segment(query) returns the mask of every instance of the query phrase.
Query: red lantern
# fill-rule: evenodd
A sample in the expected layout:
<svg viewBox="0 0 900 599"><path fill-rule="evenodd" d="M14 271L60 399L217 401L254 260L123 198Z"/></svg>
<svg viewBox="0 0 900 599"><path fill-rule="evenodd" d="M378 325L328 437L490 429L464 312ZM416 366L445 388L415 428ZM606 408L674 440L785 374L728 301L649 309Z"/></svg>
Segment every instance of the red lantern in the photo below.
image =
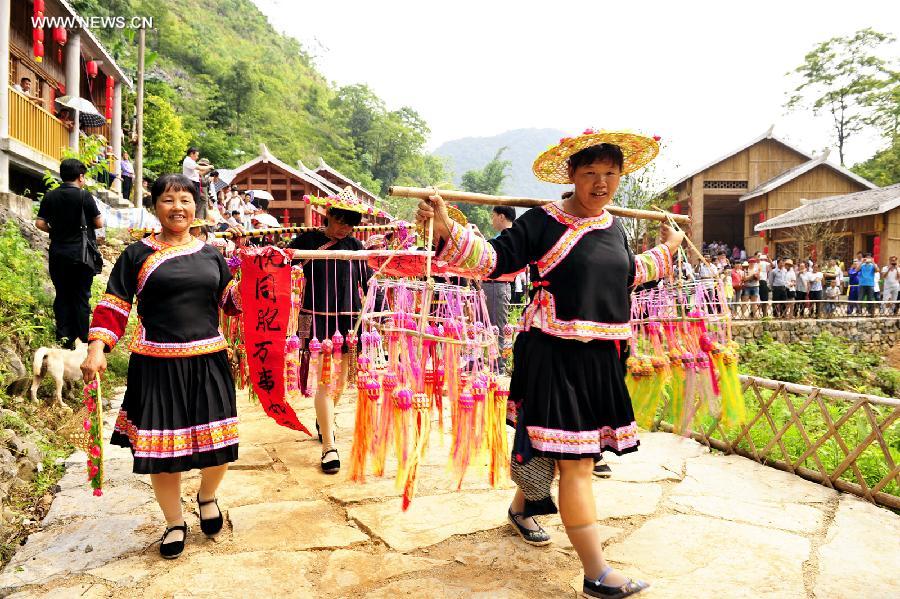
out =
<svg viewBox="0 0 900 599"><path fill-rule="evenodd" d="M878 264L880 260L880 242L881 244L880 236L875 236L873 242L873 259L876 264Z"/></svg>
<svg viewBox="0 0 900 599"><path fill-rule="evenodd" d="M762 211L759 215L759 222L760 224L764 222L765 220L765 215ZM765 237L765 231L760 231L759 234L760 238L764 239Z"/></svg>
<svg viewBox="0 0 900 599"><path fill-rule="evenodd" d="M66 88L64 83L59 81L58 86L58 91L59 95L65 95L66 91Z"/></svg>
<svg viewBox="0 0 900 599"><path fill-rule="evenodd" d="M64 46L67 42L67 31L65 27L55 27L52 31L53 41L59 45Z"/></svg>
<svg viewBox="0 0 900 599"><path fill-rule="evenodd" d="M37 13L41 13L42 17L45 9L45 4L44 0L34 0L33 2L34 12L37 16Z"/></svg>
<svg viewBox="0 0 900 599"><path fill-rule="evenodd" d="M85 63L85 67L88 77L93 79L97 76L98 72L98 66L95 60L90 60Z"/></svg>
<svg viewBox="0 0 900 599"><path fill-rule="evenodd" d="M672 206L671 212L674 214L681 214L681 205L677 203Z"/></svg>
<svg viewBox="0 0 900 599"><path fill-rule="evenodd" d="M36 62L41 63L43 58L44 52L44 46L42 41L38 40L34 40L33 45L33 52Z"/></svg>
<svg viewBox="0 0 900 599"><path fill-rule="evenodd" d="M33 40L43 42L44 40L44 30L41 28L35 28L33 31Z"/></svg>

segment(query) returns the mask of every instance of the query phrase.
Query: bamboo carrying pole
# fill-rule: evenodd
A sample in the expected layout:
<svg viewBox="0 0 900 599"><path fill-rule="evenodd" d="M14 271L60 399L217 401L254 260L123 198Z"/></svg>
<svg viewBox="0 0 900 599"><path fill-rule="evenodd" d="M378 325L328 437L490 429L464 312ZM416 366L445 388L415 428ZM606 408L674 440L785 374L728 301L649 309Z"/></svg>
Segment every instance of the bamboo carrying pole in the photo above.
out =
<svg viewBox="0 0 900 599"><path fill-rule="evenodd" d="M495 196L484 194L451 190L436 190L444 200L466 203L496 206L531 207L537 207L552 203L559 200L539 199L522 197L502 196ZM675 214L661 211L640 210L610 205L605 208L615 216L658 221L672 221L682 224L690 224L690 217L686 215ZM396 197L405 197L423 199L427 199L435 194L435 190L431 188L421 188L393 186L389 188L389 195Z"/></svg>

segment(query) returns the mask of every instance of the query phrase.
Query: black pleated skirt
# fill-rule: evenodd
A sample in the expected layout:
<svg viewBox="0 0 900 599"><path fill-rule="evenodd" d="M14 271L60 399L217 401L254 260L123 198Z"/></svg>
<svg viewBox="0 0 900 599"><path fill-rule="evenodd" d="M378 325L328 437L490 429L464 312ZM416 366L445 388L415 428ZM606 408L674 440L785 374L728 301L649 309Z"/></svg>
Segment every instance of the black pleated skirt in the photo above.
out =
<svg viewBox="0 0 900 599"><path fill-rule="evenodd" d="M534 455L558 459L600 458L604 450L619 455L637 450L639 444L633 410L624 379L625 341L618 347L615 341L598 340L587 342L554 337L535 328L518 334L513 350L514 362L510 390L510 399L516 434L512 458L519 464Z"/></svg>
<svg viewBox="0 0 900 599"><path fill-rule="evenodd" d="M159 358L132 353L129 364L127 388L111 439L112 444L130 448L134 457L133 472L141 474L170 473L221 465L238 459L238 425L234 384L226 351L202 355L177 358Z"/></svg>

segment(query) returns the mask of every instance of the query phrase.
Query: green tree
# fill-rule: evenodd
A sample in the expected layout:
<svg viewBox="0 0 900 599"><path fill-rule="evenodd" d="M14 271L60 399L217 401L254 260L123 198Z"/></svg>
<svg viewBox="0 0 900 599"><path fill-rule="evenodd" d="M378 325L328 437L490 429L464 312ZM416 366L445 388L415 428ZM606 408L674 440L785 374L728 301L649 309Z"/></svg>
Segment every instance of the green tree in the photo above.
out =
<svg viewBox="0 0 900 599"><path fill-rule="evenodd" d="M507 176L506 171L512 163L508 160L503 160L502 155L508 148L503 146L496 153L492 159L481 169L470 170L463 174L461 184L463 190L471 192L492 195L501 195L503 191L503 184ZM482 232L489 233L491 229L491 209L486 206L470 204L463 204L460 209L472 223L476 224Z"/></svg>
<svg viewBox="0 0 900 599"><path fill-rule="evenodd" d="M145 157L144 164L150 169L157 173L180 172L179 166L189 143L190 136L184 129L181 118L164 98L149 94L145 99L144 143Z"/></svg>
<svg viewBox="0 0 900 599"><path fill-rule="evenodd" d="M900 139L896 139L890 146L878 152L871 158L853 166L850 170L881 187L900 183Z"/></svg>
<svg viewBox="0 0 900 599"><path fill-rule="evenodd" d="M801 80L788 99L786 107L791 110L811 108L814 114L825 112L830 115L842 166L845 159L844 151L847 140L865 126L873 111L869 103L875 93L882 89L891 79L891 71L887 62L875 54L881 47L895 40L892 36L865 28L846 38L835 37L821 43L805 56L804 62L793 71Z"/></svg>

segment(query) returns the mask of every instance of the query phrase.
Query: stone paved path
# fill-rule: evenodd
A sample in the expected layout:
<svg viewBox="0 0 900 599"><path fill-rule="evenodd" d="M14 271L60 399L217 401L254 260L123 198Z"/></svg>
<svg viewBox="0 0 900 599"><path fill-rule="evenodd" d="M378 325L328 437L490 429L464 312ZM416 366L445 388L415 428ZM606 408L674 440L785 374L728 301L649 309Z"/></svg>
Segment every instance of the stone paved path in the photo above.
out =
<svg viewBox="0 0 900 599"><path fill-rule="evenodd" d="M241 457L228 474L219 494L228 522L217 540L207 540L200 532L193 498L199 483L196 473L187 476L184 495L188 522L192 527L185 554L174 563L159 559L156 543L163 527L146 477L132 476L130 454L118 448L108 448L106 495L94 499L84 483L83 455L74 455L41 532L32 534L0 575L0 596L24 597L222 597L513 598L574 597L580 566L556 516L542 520L556 541L546 549L525 546L504 522L511 489L491 489L477 473L470 473L464 492L450 493L443 471L446 450L436 432L422 473L419 493L408 513L402 513L392 480L370 480L361 486L348 481L345 470L335 477L322 474L318 467L320 444L275 424L243 396L240 401ZM639 453L610 460L614 479L593 482L607 555L618 568L653 582L648 598L716 597L745 598L900 597L900 515L739 457L711 455L697 443L664 433L645 433ZM340 455L348 459L353 419L353 399L349 394L338 410ZM302 421L312 427L313 410L301 410Z"/></svg>

